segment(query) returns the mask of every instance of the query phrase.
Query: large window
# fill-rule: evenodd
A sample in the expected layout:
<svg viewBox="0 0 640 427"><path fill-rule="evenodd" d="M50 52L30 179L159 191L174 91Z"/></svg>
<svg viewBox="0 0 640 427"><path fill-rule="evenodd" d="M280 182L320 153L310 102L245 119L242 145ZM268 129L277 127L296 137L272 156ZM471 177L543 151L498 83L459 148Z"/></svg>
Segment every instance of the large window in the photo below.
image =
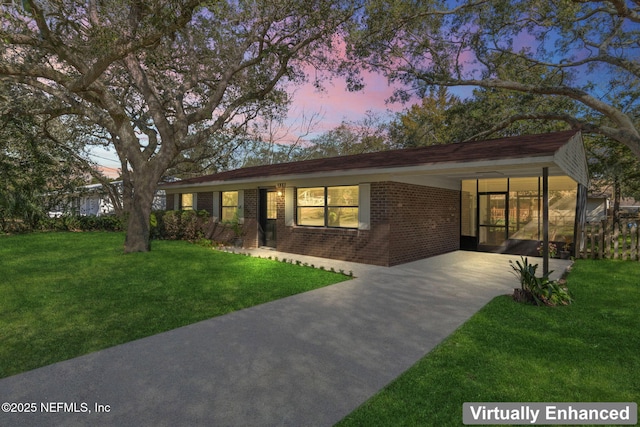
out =
<svg viewBox="0 0 640 427"><path fill-rule="evenodd" d="M334 187L318 187L298 188L296 194L296 202L297 224L304 226L351 228L358 228L358 186L338 186Z"/></svg>
<svg viewBox="0 0 640 427"><path fill-rule="evenodd" d="M221 193L221 218L222 222L228 222L232 221L237 218L238 214L238 191L226 191Z"/></svg>

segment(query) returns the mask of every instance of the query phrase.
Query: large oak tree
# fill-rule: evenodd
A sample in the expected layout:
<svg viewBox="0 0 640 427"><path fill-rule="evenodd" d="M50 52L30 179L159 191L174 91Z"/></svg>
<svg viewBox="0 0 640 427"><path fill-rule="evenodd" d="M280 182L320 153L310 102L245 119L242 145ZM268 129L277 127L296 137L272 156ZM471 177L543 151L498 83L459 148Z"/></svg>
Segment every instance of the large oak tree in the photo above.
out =
<svg viewBox="0 0 640 427"><path fill-rule="evenodd" d="M355 6L349 1L322 0L305 2L294 0L216 1L179 0L71 0L45 1L26 0L0 5L0 78L46 96L52 103L43 103L31 113L49 118L76 116L96 126L103 132L94 142L110 146L120 158L125 189L124 206L129 215L125 252L149 251L149 218L154 194L165 171L185 158L183 153L196 149L217 135L223 140L264 111L280 108L289 101L282 84L301 81L311 67L337 69L331 45L336 35L353 16Z"/></svg>
<svg viewBox="0 0 640 427"><path fill-rule="evenodd" d="M359 31L352 34L350 46L354 59L364 58L367 68L383 71L392 81L405 83L420 93L430 86L475 86L514 93L524 93L547 97L559 97L574 103L572 110L540 111L526 108L529 104L511 111L500 120L502 125L520 120L560 120L587 132L603 135L624 145L640 158L640 13L638 0L462 0L458 2L395 0L390 1L372 0L368 5L368 14Z"/></svg>

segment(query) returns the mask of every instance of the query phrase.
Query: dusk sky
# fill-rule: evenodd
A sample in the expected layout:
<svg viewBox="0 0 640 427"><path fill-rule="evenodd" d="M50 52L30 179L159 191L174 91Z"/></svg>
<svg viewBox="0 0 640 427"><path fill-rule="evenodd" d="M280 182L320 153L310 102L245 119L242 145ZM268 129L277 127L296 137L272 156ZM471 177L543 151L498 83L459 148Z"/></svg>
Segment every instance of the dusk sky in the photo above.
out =
<svg viewBox="0 0 640 427"><path fill-rule="evenodd" d="M386 78L373 74L366 74L365 89L357 92L347 92L345 79L337 78L325 83L323 91L317 91L311 83L295 88L294 102L290 109L289 118L291 124L295 125L303 114L307 117L317 113L322 119L314 128L311 138L337 127L343 121L357 121L365 117L368 110L382 117L391 118L395 113L409 106L398 103L387 105L386 101L393 93L393 88L387 84ZM108 152L101 150L96 150L94 160L102 166L111 169L116 176L120 164L114 151ZM295 139L297 135L284 136L280 141L284 143ZM105 170L106 174L110 170Z"/></svg>

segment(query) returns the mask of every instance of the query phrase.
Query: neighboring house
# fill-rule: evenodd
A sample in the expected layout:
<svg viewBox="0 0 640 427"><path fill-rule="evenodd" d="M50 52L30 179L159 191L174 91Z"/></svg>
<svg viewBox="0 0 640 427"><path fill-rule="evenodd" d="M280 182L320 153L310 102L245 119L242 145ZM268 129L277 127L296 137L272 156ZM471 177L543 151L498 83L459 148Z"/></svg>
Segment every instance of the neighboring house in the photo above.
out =
<svg viewBox="0 0 640 427"><path fill-rule="evenodd" d="M625 218L634 219L640 219L640 201L638 201L633 198L622 198L620 205L621 217Z"/></svg>
<svg viewBox="0 0 640 427"><path fill-rule="evenodd" d="M613 215L613 195L609 192L605 191L603 192L590 192L587 197L586 223L597 223L610 220ZM633 198L627 197L622 197L620 201L619 214L620 219L627 220L625 219L635 220L640 219L640 203Z"/></svg>
<svg viewBox="0 0 640 427"><path fill-rule="evenodd" d="M66 194L64 198L64 202L53 211L49 212L49 216L53 217L68 214L84 216L95 216L112 215L116 213L112 202L102 184L93 184L80 187L73 193ZM159 190L154 198L153 205L153 210L164 210L166 206L164 191ZM110 184L115 186L121 198L122 192L122 181L115 181Z"/></svg>
<svg viewBox="0 0 640 427"><path fill-rule="evenodd" d="M603 221L607 219L610 207L610 201L608 195L600 193L589 193L587 199L586 223L594 223Z"/></svg>
<svg viewBox="0 0 640 427"><path fill-rule="evenodd" d="M403 263L460 249L514 253L532 253L543 239L545 195L548 202L549 239L562 244L574 241L576 224L584 220L588 179L587 165L581 134L575 130L554 133L388 151L245 168L161 185L167 193L167 209L203 209L221 221L237 220L244 225L244 247L269 246L281 251L387 266Z"/></svg>

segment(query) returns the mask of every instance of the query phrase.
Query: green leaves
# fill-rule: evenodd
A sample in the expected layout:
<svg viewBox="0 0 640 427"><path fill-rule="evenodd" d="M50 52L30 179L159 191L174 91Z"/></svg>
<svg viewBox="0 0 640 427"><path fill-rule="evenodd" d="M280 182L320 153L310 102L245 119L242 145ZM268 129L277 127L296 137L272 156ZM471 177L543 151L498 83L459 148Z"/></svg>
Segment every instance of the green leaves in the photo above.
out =
<svg viewBox="0 0 640 427"><path fill-rule="evenodd" d="M525 301L533 302L537 305L548 305L552 306L561 305L568 305L573 301L572 297L568 290L557 282L549 279L551 271L541 277L536 276L538 264L530 264L527 257L522 257L514 262L511 259L509 262L512 269L520 281L521 287L520 292L514 293L514 299L521 299Z"/></svg>

